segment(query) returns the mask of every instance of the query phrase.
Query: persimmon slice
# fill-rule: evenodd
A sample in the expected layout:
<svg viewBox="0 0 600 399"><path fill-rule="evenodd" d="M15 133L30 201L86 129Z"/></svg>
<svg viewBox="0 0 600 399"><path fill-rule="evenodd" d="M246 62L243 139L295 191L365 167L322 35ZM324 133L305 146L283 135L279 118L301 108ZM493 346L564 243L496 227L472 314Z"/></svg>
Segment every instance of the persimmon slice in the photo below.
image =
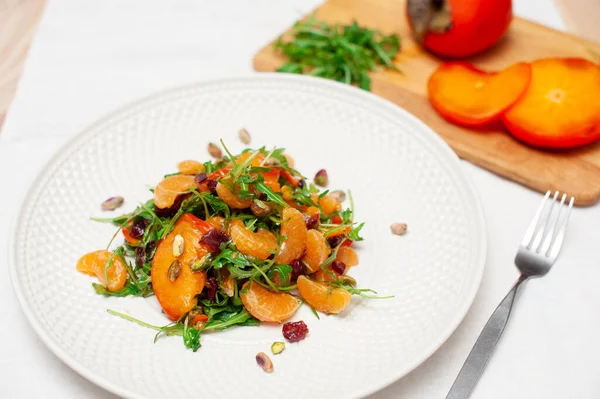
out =
<svg viewBox="0 0 600 399"><path fill-rule="evenodd" d="M572 58L551 58L538 60L532 63L532 80L527 90L519 101L504 114L503 121L508 130L517 138L533 146L552 148L569 148L588 144L600 138L600 66L584 59Z"/></svg>
<svg viewBox="0 0 600 399"><path fill-rule="evenodd" d="M290 294L283 292L272 292L253 282L246 282L243 286L240 292L240 297L244 306L253 316L262 321L269 322L281 322L291 317L298 309L300 305L298 301Z"/></svg>
<svg viewBox="0 0 600 399"><path fill-rule="evenodd" d="M152 283L155 294L166 315L173 320L177 320L185 313L192 309L196 302L195 296L201 293L206 281L206 275L204 271L193 271L190 266L195 260L199 260L208 253L204 245L199 243L201 237L213 227L200 219L190 214L185 214L178 220L173 229L159 244L156 250L152 265ZM183 238L183 252L178 256L174 256L173 243L178 234ZM178 272L174 273L172 269L174 262L178 262Z"/></svg>
<svg viewBox="0 0 600 399"><path fill-rule="evenodd" d="M453 123L471 127L485 125L497 119L512 105L517 102L526 90L531 80L531 65L527 63L518 63L498 72L486 72L466 63L444 63L439 66L430 77L428 83L428 93L431 104L445 119Z"/></svg>

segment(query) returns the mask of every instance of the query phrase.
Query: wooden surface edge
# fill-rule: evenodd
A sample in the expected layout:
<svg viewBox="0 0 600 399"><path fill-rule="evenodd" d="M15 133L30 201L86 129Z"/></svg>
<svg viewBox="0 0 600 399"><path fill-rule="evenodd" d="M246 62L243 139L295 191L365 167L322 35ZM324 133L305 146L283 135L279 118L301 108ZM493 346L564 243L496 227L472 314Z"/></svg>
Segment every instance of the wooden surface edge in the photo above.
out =
<svg viewBox="0 0 600 399"><path fill-rule="evenodd" d="M23 0L21 1L8 1L3 4L6 8L0 10L0 135L7 112L14 97L18 83L22 74L30 45L37 30L38 23L45 7L45 0Z"/></svg>

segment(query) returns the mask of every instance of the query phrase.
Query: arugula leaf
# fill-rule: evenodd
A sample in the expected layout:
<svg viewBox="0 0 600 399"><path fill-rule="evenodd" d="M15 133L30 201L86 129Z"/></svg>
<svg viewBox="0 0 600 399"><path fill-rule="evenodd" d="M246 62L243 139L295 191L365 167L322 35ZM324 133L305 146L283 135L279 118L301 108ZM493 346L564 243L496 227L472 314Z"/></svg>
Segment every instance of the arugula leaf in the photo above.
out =
<svg viewBox="0 0 600 399"><path fill-rule="evenodd" d="M278 72L293 73L302 73L334 80L348 84L355 84L366 90L370 90L371 80L367 74L380 65L398 71L392 60L400 50L400 38L396 35L384 35L377 31L364 28L358 25L355 20L351 25L334 25L330 26L323 22L317 21L313 15L306 22L298 21L294 26L291 39L286 41L280 36L275 43L275 48L287 57L288 61L277 70Z"/></svg>
<svg viewBox="0 0 600 399"><path fill-rule="evenodd" d="M187 316L183 325L183 338L184 344L187 348L192 349L194 353L201 347L200 340L200 332L198 329L188 326L188 319Z"/></svg>
<svg viewBox="0 0 600 399"><path fill-rule="evenodd" d="M280 205L284 206L288 206L288 204L282 199L281 195L275 193L267 186L263 183L259 183L255 184L255 188L262 193L263 193L267 195L268 200L275 202Z"/></svg>
<svg viewBox="0 0 600 399"><path fill-rule="evenodd" d="M364 223L360 223L357 227L353 227L350 231L348 235L348 238L353 241L360 241L364 240L359 234L361 229L364 227Z"/></svg>

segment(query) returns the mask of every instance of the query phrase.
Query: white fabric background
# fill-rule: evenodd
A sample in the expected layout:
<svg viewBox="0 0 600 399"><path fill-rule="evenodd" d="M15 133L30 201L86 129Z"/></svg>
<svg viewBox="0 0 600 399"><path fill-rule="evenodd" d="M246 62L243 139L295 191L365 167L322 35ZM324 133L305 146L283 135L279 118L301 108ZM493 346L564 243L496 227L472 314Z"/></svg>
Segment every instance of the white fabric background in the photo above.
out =
<svg viewBox="0 0 600 399"><path fill-rule="evenodd" d="M35 335L22 315L8 279L6 248L12 220L21 197L35 174L48 158L67 139L104 114L127 102L160 90L197 81L251 73L251 55L295 20L318 4L319 0L226 0L212 1L104 0L50 0L30 52L25 71L0 139L0 243L0 319L4 324L0 331L0 398L109 398L113 396L79 376L52 354ZM497 351L474 393L474 398L513 399L550 398L600 398L599 361L600 305L600 251L596 246L600 241L600 206L585 209L575 209L561 257L549 275L543 279L530 282L521 298ZM488 317L518 277L513 261L517 244L542 196L463 161L465 173L473 179L482 201L487 218L489 254L481 288L472 308L456 332L439 351L414 372L377 394L372 398L443 398ZM560 29L565 28L551 0L514 0L515 13Z"/></svg>

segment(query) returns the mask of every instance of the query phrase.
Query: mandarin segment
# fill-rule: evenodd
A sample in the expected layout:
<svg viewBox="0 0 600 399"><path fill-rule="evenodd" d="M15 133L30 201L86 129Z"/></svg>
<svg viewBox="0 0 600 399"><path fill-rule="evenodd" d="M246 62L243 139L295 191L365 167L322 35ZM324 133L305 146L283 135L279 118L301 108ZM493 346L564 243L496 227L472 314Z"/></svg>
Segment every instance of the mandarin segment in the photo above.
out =
<svg viewBox="0 0 600 399"><path fill-rule="evenodd" d="M310 229L307 234L306 250L302 260L306 264L309 273L313 273L320 269L321 266L331 252L331 250L323 234L316 230Z"/></svg>
<svg viewBox="0 0 600 399"><path fill-rule="evenodd" d="M587 144L600 139L600 66L584 59L570 58L539 59L532 63L532 80L527 90L517 103L506 112L503 118L504 124L514 137L533 146L549 148L569 148Z"/></svg>
<svg viewBox="0 0 600 399"><path fill-rule="evenodd" d="M351 302L351 294L346 290L339 288L334 288L323 282L314 281L304 276L299 276L297 282L299 292L303 299L316 310L324 313L335 314L342 312Z"/></svg>
<svg viewBox="0 0 600 399"><path fill-rule="evenodd" d="M346 266L350 267L358 265L359 262L358 255L355 250L347 246L341 246L338 250L336 257L336 260L343 262Z"/></svg>
<svg viewBox="0 0 600 399"><path fill-rule="evenodd" d="M216 191L220 199L228 206L233 209L243 209L247 208L251 205L252 201L250 199L244 200L234 195L229 188L224 185L218 182L216 186Z"/></svg>
<svg viewBox="0 0 600 399"><path fill-rule="evenodd" d="M255 283L249 281L244 284L240 293L240 297L245 308L256 318L262 321L269 322L282 322L289 318L298 310L300 303L291 295L284 292L272 292Z"/></svg>
<svg viewBox="0 0 600 399"><path fill-rule="evenodd" d="M277 239L274 234L267 230L260 228L255 232L248 230L241 219L232 219L229 225L229 233L238 251L244 254L253 256L261 260L265 260L273 254L271 253L277 249Z"/></svg>
<svg viewBox="0 0 600 399"><path fill-rule="evenodd" d="M476 68L470 64L453 62L441 64L430 77L428 83L428 93L431 104L445 119L453 123L465 126L481 126L498 119L505 110L518 101L526 90L531 80L532 72L531 64L525 63L517 63L499 72L486 72Z"/></svg>
<svg viewBox="0 0 600 399"><path fill-rule="evenodd" d="M191 160L185 160L181 162L180 162L177 167L178 172L179 172L183 174L195 175L204 172L205 168L203 164L197 161Z"/></svg>
<svg viewBox="0 0 600 399"><path fill-rule="evenodd" d="M205 221L209 224L215 228L222 230L224 230L226 221L224 217L219 216L215 215L215 216L210 217Z"/></svg>
<svg viewBox="0 0 600 399"><path fill-rule="evenodd" d="M78 271L89 275L96 276L102 285L110 291L113 292L120 290L125 286L127 275L127 269L120 257L109 251L105 250L100 250L86 254L78 260L76 267ZM106 276L109 280L107 285ZM109 261L111 262L107 269Z"/></svg>
<svg viewBox="0 0 600 399"><path fill-rule="evenodd" d="M188 191L196 186L195 177L190 175L173 175L165 178L155 187L154 198L154 203L157 208L168 208L172 206L178 196Z"/></svg>
<svg viewBox="0 0 600 399"><path fill-rule="evenodd" d="M295 259L298 259L303 253L306 247L307 235L307 230L303 216L297 209L290 207L286 207L282 212L282 221L280 229L280 235L285 238L275 258L275 263L280 264L288 264Z"/></svg>
<svg viewBox="0 0 600 399"><path fill-rule="evenodd" d="M154 292L160 304L167 316L173 320L177 320L196 305L196 295L200 294L206 282L206 273L202 271L192 271L191 265L195 260L200 259L208 253L206 247L199 242L203 235L212 228L209 224L190 214L185 214L178 220L173 229L158 245L152 264L152 271L151 275ZM173 249L173 243L177 235L182 237L184 242L182 255L174 256ZM169 277L169 270L176 260L182 268L173 282Z"/></svg>
<svg viewBox="0 0 600 399"><path fill-rule="evenodd" d="M341 204L336 200L334 196L330 195L325 195L319 198L319 195L315 194L311 194L311 198L314 203L318 203L325 213L328 215L338 211L342 210Z"/></svg>

